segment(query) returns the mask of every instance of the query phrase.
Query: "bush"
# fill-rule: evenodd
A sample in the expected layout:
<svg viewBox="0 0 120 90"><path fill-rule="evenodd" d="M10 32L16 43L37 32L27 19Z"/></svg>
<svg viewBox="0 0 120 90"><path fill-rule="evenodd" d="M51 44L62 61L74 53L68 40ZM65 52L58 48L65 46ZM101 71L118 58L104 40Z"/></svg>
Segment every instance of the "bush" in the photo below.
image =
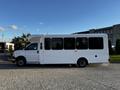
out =
<svg viewBox="0 0 120 90"><path fill-rule="evenodd" d="M116 47L115 48L116 54L120 54L120 39L117 39L116 42Z"/></svg>
<svg viewBox="0 0 120 90"><path fill-rule="evenodd" d="M112 47L111 41L109 40L108 42L109 46L109 54L111 55L115 54L115 51Z"/></svg>

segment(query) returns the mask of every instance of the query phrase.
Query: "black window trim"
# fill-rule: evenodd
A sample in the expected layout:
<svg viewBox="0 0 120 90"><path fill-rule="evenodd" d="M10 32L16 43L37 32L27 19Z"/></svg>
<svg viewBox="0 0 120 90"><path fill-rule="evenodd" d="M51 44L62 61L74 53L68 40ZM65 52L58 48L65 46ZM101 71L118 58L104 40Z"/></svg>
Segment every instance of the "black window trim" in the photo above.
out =
<svg viewBox="0 0 120 90"><path fill-rule="evenodd" d="M102 37L89 37L88 39L88 43L89 50L103 50L104 48L104 38ZM101 38L102 40L102 48L101 48L97 49L99 48L91 49L89 46L90 44L89 39L92 38Z"/></svg>
<svg viewBox="0 0 120 90"><path fill-rule="evenodd" d="M89 48L89 38L87 37L76 37L75 40L75 49L80 50L88 50ZM80 38L86 38L87 40L87 48L77 48L77 47L76 43L77 45L77 39Z"/></svg>
<svg viewBox="0 0 120 90"><path fill-rule="evenodd" d="M50 50L52 49L51 46L51 38L49 37L45 37L44 40L44 46L44 50ZM45 40L48 39L50 40L50 44L49 49L48 48L46 49L46 41Z"/></svg>
<svg viewBox="0 0 120 90"><path fill-rule="evenodd" d="M51 50L63 50L64 48L64 39L61 37L52 37L51 40ZM52 44L53 46L53 39L61 39L62 41L62 48L57 48L59 49L55 48L57 49L53 48Z"/></svg>
<svg viewBox="0 0 120 90"><path fill-rule="evenodd" d="M63 40L64 43L62 44L64 44L63 47L64 50L75 50L76 48L76 43L75 45L76 41L76 37L64 37ZM65 39L70 39L68 38L73 38L74 40L74 48L69 49L64 47L65 45Z"/></svg>

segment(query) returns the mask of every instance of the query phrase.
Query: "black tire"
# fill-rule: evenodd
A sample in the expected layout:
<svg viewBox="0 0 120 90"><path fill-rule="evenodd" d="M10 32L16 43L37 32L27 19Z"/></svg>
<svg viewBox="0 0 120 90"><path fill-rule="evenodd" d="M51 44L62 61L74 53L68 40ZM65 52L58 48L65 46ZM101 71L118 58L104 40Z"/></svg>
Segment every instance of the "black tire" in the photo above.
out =
<svg viewBox="0 0 120 90"><path fill-rule="evenodd" d="M25 58L21 57L20 57L16 59L16 65L20 67L21 67L26 65L26 61Z"/></svg>
<svg viewBox="0 0 120 90"><path fill-rule="evenodd" d="M85 58L81 58L77 61L77 65L80 67L86 67L88 64L87 60Z"/></svg>

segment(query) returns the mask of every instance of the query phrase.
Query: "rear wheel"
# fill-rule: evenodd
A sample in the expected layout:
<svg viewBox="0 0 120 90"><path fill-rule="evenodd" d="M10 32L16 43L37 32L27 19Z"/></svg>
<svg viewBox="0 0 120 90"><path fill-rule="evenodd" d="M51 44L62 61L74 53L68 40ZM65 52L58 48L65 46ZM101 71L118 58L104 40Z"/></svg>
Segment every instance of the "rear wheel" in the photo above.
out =
<svg viewBox="0 0 120 90"><path fill-rule="evenodd" d="M80 67L86 67L88 63L86 59L85 58L81 58L77 61L77 65Z"/></svg>
<svg viewBox="0 0 120 90"><path fill-rule="evenodd" d="M26 60L23 58L17 58L16 61L16 65L19 66L25 66L26 64Z"/></svg>

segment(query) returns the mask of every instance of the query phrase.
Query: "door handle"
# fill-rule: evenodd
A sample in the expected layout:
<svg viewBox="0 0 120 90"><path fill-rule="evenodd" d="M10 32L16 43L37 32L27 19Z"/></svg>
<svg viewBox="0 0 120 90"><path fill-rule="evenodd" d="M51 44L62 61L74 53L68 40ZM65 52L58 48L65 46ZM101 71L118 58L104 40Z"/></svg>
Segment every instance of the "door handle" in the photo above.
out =
<svg viewBox="0 0 120 90"><path fill-rule="evenodd" d="M36 52L39 53L39 51Z"/></svg>

